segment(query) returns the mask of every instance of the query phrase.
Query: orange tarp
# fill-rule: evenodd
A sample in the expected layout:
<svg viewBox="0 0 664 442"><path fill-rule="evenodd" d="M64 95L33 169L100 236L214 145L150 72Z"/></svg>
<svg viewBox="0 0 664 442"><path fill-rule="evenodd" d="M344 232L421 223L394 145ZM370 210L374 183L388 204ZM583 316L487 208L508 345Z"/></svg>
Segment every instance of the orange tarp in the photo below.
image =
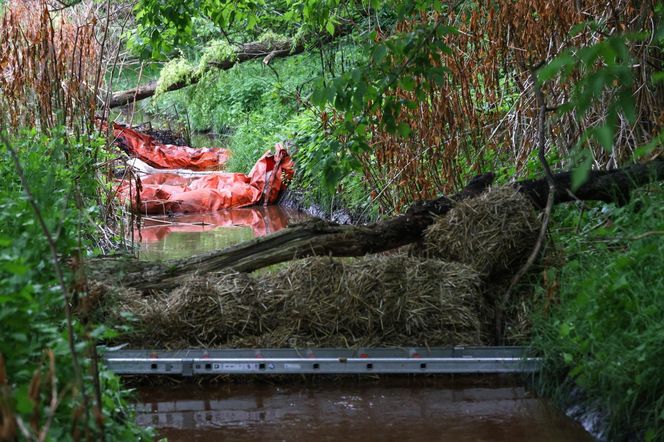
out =
<svg viewBox="0 0 664 442"><path fill-rule="evenodd" d="M130 156L138 158L153 167L164 169L186 169L198 171L213 170L220 170L229 159L229 151L222 148L193 148L186 146L178 146L160 143L151 136L117 124L113 123L114 136L118 144L127 150Z"/></svg>
<svg viewBox="0 0 664 442"><path fill-rule="evenodd" d="M171 173L162 173L152 174L140 180L140 200L136 198L136 186L124 181L119 188L119 194L124 201L129 201L133 210L146 214L194 213L215 212L227 208L244 207L260 203L269 204L276 202L281 192L294 174L294 165L285 148L276 144L276 153L266 152L257 162L248 175L236 173L216 173L200 177L187 178Z"/></svg>

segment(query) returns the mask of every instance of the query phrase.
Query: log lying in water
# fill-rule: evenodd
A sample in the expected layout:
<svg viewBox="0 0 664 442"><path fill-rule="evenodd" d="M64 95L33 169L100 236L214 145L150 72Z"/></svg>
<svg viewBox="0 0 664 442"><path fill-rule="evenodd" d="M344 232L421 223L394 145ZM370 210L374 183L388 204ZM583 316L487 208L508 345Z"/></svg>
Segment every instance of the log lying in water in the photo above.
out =
<svg viewBox="0 0 664 442"><path fill-rule="evenodd" d="M407 213L387 220L364 226L340 225L319 220L314 220L288 228L268 236L239 244L221 251L215 251L183 259L160 263L142 263L125 260L125 264L115 259L101 258L90 263L92 279L96 274L109 275L103 268L119 267L111 273L121 274L119 283L142 290L167 289L177 286L195 272L204 273L232 268L238 271L251 271L282 262L309 256L332 256L341 257L358 256L390 250L420 240L425 229L434 222L435 217L446 214L457 201L478 195L488 188L493 181L494 175L490 173L474 178L463 191L451 197L442 197L435 200L419 202L409 209ZM608 171L593 171L584 185L572 193L571 188L571 172L559 173L554 176L556 185L555 204L578 200L587 201L593 200L623 204L629 200L631 191L652 181L664 179L664 160L659 159L646 163ZM516 181L513 186L531 199L535 206L543 208L546 203L548 185L545 179Z"/></svg>

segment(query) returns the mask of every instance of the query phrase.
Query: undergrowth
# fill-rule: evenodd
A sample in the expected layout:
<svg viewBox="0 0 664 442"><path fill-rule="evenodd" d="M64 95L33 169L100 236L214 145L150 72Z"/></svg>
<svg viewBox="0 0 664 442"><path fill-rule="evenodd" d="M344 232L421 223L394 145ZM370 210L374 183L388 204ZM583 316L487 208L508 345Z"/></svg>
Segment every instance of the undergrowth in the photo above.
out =
<svg viewBox="0 0 664 442"><path fill-rule="evenodd" d="M607 416L608 426L606 433L609 440L664 440L664 378L660 375L664 362L664 240L664 186L654 184L650 189L637 192L630 204L623 207L600 204L586 210L581 217L576 209L559 209L557 216L559 227L554 235L557 242L564 246L567 262L559 269L550 269L546 277L551 286L559 284L560 288L557 297L543 295L542 313L535 319L535 347L546 357L541 386L543 393L554 397L568 407L574 391L580 390L582 395L574 394L574 401L581 396L589 408L597 408Z"/></svg>
<svg viewBox="0 0 664 442"><path fill-rule="evenodd" d="M82 438L96 441L102 431L107 440L136 440L150 437L149 430L142 430L132 421L132 412L128 406L128 391L121 386L119 378L102 367L99 374L101 404L97 403L92 386L96 375L91 366L90 351L96 340L110 337L114 333L103 325L85 324L73 319L74 340L83 376L82 384L78 383L65 325L63 291L54 268L49 245L26 195L8 149L0 142L0 252L0 431L2 440L36 440L40 431L47 440L76 440ZM95 151L102 145L98 141L76 140L66 136L62 129L54 129L52 136L46 136L33 129L14 137L12 141L31 191L45 224L52 235L64 272L65 283L78 291L76 299L84 300L84 288L80 287L81 275L74 270L84 256L95 251L96 223L100 223L96 197ZM26 424L20 432L14 425L15 419ZM97 405L101 405L101 414L96 415ZM85 386L85 392L80 391L79 385ZM104 423L103 430L99 428L99 421Z"/></svg>

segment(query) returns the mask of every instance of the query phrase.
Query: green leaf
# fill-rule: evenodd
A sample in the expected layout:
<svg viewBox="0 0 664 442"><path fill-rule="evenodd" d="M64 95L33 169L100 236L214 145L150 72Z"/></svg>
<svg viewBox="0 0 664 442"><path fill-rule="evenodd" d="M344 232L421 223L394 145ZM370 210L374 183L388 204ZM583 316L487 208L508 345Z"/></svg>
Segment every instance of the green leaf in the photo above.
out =
<svg viewBox="0 0 664 442"><path fill-rule="evenodd" d="M664 71L660 71L652 74L651 79L653 84L657 84L663 82L664 82Z"/></svg>
<svg viewBox="0 0 664 442"><path fill-rule="evenodd" d="M405 122L401 122L400 124L399 122L397 129L400 135L401 136L405 138L406 137L411 133L411 129L409 125Z"/></svg>
<svg viewBox="0 0 664 442"><path fill-rule="evenodd" d="M387 54L388 51L386 46L382 44L378 44L375 48L373 52L373 59L375 63L379 63L384 59Z"/></svg>
<svg viewBox="0 0 664 442"><path fill-rule="evenodd" d="M327 101L327 102L332 103L337 93L337 88L332 85L325 89L325 97Z"/></svg>
<svg viewBox="0 0 664 442"><path fill-rule="evenodd" d="M649 154L656 149L662 146L664 138L664 132L660 132L655 138L648 143L637 148L634 152L634 158L639 159Z"/></svg>
<svg viewBox="0 0 664 442"><path fill-rule="evenodd" d="M592 161L592 157L588 151L584 151L584 158L583 162L572 171L571 183L572 185L572 191L575 191L582 185L587 181L591 169Z"/></svg>
<svg viewBox="0 0 664 442"><path fill-rule="evenodd" d="M568 323L562 323L560 327L560 336L564 338L568 336L569 335L572 328Z"/></svg>
<svg viewBox="0 0 664 442"><path fill-rule="evenodd" d="M549 63L541 68L537 71L537 75L538 81L542 84L547 81L551 79L561 71L561 70L569 65L574 64L574 60L569 53L563 53L549 62Z"/></svg>
<svg viewBox="0 0 664 442"><path fill-rule="evenodd" d="M626 119L631 123L635 123L637 118L636 107L636 102L634 96L631 91L631 89L626 89L619 95L618 102L619 106L623 113Z"/></svg>
<svg viewBox="0 0 664 442"><path fill-rule="evenodd" d="M570 377L575 378L583 371L583 366L581 365L576 365L571 371L570 369L569 375Z"/></svg>
<svg viewBox="0 0 664 442"><path fill-rule="evenodd" d="M334 35L335 29L335 27L332 21L328 21L326 25L326 29L327 31L330 35Z"/></svg>
<svg viewBox="0 0 664 442"><path fill-rule="evenodd" d="M247 22L247 26L246 26L248 30L252 30L257 24L257 19L255 15L252 14L248 16Z"/></svg>
<svg viewBox="0 0 664 442"><path fill-rule="evenodd" d="M24 384L17 390L15 394L16 404L16 409L19 413L23 414L27 414L32 412L34 405L33 401L29 398L28 393L28 385Z"/></svg>
<svg viewBox="0 0 664 442"><path fill-rule="evenodd" d="M415 81L413 77L409 76L404 76L399 80L399 84L401 88L407 91L413 91L415 87Z"/></svg>
<svg viewBox="0 0 664 442"><path fill-rule="evenodd" d="M604 124L604 125L597 127L594 132L595 137L607 153L612 151L613 145L614 132L613 127L608 124Z"/></svg>
<svg viewBox="0 0 664 442"><path fill-rule="evenodd" d="M17 342L22 343L26 343L28 342L28 338L26 334L24 333L20 333L16 332L18 333L14 333L10 336Z"/></svg>
<svg viewBox="0 0 664 442"><path fill-rule="evenodd" d="M9 273L19 276L26 274L30 267L24 265L17 262L13 262L9 262L1 263L0 268L1 268Z"/></svg>
<svg viewBox="0 0 664 442"><path fill-rule="evenodd" d="M324 105L326 101L325 98L325 88L321 86L317 87L315 87L312 93L311 97L311 101L314 105L319 106L319 107Z"/></svg>
<svg viewBox="0 0 664 442"><path fill-rule="evenodd" d="M646 431L644 440L647 442L652 442L656 440L657 432L652 428L651 428ZM660 415L660 419L664 420L664 410Z"/></svg>

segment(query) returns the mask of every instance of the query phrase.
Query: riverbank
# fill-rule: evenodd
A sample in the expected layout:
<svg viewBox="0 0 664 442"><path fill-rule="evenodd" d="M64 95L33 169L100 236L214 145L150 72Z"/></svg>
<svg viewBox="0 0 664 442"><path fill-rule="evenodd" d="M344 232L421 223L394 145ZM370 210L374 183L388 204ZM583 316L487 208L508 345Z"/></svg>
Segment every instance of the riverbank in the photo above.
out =
<svg viewBox="0 0 664 442"><path fill-rule="evenodd" d="M580 409L590 410L595 416L604 414L607 427L600 430L608 440L664 440L664 380L660 372L664 362L664 245L664 186L654 184L635 193L631 202L623 207L604 204L587 205L583 211L572 206L558 210L555 215L553 246L564 252L565 261L562 266L548 268L535 294L540 303L535 320L533 345L546 359L538 390L555 400L561 407L581 416Z"/></svg>

